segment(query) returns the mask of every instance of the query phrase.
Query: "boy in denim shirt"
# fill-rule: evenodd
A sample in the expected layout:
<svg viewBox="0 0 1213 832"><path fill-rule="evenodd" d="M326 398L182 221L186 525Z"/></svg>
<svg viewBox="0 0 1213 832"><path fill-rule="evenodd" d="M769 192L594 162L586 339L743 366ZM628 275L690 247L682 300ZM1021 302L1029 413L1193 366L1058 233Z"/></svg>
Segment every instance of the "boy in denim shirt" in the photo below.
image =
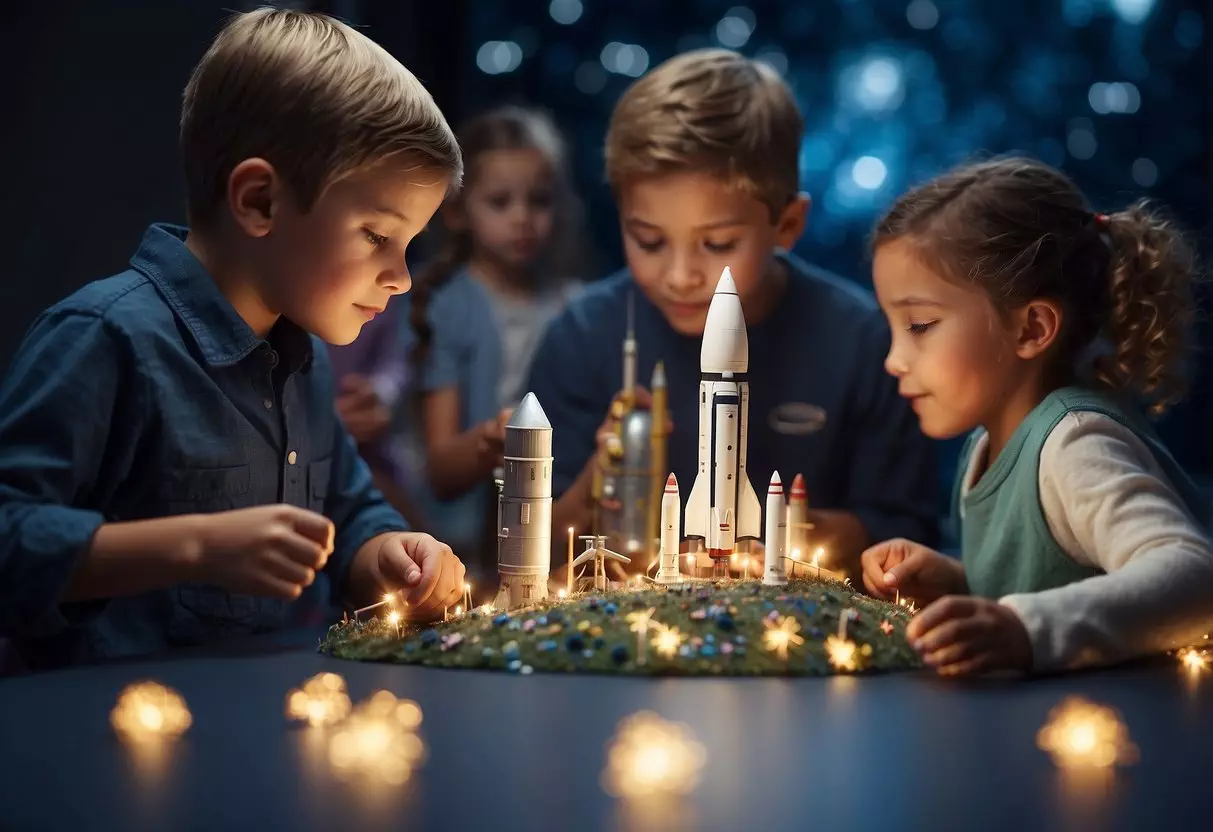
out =
<svg viewBox="0 0 1213 832"><path fill-rule="evenodd" d="M181 129L191 228L152 225L124 273L92 283L45 312L33 324L0 391L0 636L11 637L28 665L38 668L141 653L279 628L290 602L325 569L341 601L355 606L401 588L413 617L432 618L461 597L464 569L450 549L427 535L413 534L380 494L334 411L332 373L321 340L344 345L395 295L409 289L404 247L422 229L461 175L462 160L453 134L422 85L384 50L350 28L322 15L264 9L232 18L203 57L185 90Z"/></svg>

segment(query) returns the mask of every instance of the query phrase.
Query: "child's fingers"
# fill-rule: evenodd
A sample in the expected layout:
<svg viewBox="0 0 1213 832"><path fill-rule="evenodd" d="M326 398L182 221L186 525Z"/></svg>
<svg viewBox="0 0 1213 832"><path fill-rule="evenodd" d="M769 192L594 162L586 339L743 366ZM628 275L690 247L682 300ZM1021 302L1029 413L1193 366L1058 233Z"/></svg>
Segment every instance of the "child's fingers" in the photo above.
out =
<svg viewBox="0 0 1213 832"><path fill-rule="evenodd" d="M906 635L911 641L923 638L927 633L949 620L968 616L972 611L971 599L965 596L947 596L931 603L914 617L907 626Z"/></svg>
<svg viewBox="0 0 1213 832"><path fill-rule="evenodd" d="M969 658L956 662L944 665L936 668L938 674L942 676L956 677L975 676L994 668L993 653L983 652Z"/></svg>
<svg viewBox="0 0 1213 832"><path fill-rule="evenodd" d="M978 642L982 633L982 625L979 619L971 617L962 617L947 620L913 640L912 644L918 652L923 655L939 651L949 646L965 642Z"/></svg>

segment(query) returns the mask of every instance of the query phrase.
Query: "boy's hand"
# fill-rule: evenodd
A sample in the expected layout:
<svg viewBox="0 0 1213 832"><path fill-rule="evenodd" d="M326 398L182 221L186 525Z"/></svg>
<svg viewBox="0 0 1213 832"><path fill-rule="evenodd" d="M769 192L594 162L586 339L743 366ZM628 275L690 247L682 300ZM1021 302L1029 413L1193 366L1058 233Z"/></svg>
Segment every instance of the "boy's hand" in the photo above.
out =
<svg viewBox="0 0 1213 832"><path fill-rule="evenodd" d="M894 539L870 547L861 556L864 585L873 596L886 600L894 599L896 593L912 599L920 605L926 605L945 595L967 592L962 565L957 561L920 544L902 539Z"/></svg>
<svg viewBox="0 0 1213 832"><path fill-rule="evenodd" d="M408 604L408 617L414 620L431 620L442 616L445 609L462 602L465 580L465 567L448 546L427 534L402 532L380 535L377 556L378 571L392 589L401 589Z"/></svg>
<svg viewBox="0 0 1213 832"><path fill-rule="evenodd" d="M389 428L391 417L390 412L380 399L368 377L360 375L348 375L341 379L341 392L336 401L336 410L347 430L358 444L365 444L379 439Z"/></svg>
<svg viewBox="0 0 1213 832"><path fill-rule="evenodd" d="M623 452L619 429L622 414L626 412L626 399L623 391L619 391L613 398L604 419L596 433L597 451L587 464L598 469L604 475L610 474L606 467L621 459ZM635 410L647 410L652 407L652 394L643 386L636 386L632 403ZM621 502L605 495L599 502L604 508L615 510L621 507ZM666 432L673 432L673 423L667 413Z"/></svg>
<svg viewBox="0 0 1213 832"><path fill-rule="evenodd" d="M203 516L201 520L195 572L204 582L214 584L237 594L265 596L293 600L314 581L315 573L323 567L333 547L334 529L332 522L322 515L291 505L271 505L236 510Z"/></svg>
<svg viewBox="0 0 1213 832"><path fill-rule="evenodd" d="M1032 664L1032 650L1029 636L1020 618L1011 608L988 599L970 596L947 596L932 603L915 616L907 627L906 634L912 646L929 666L934 668L941 676L974 675L990 671L1006 669L1028 671Z"/></svg>

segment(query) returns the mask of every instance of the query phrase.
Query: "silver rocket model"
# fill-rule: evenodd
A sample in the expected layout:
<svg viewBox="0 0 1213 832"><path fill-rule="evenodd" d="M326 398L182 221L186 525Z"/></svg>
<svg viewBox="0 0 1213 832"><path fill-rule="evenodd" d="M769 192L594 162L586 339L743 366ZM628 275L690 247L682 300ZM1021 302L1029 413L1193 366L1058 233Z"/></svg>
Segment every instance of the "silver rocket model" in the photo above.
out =
<svg viewBox="0 0 1213 832"><path fill-rule="evenodd" d="M683 579L679 567L681 533L680 532L680 508L681 504L676 477L672 472L667 479L661 499L660 524L661 533L660 540L659 565L656 581L663 584L681 583Z"/></svg>
<svg viewBox="0 0 1213 832"><path fill-rule="evenodd" d="M528 392L511 417L505 428L503 485L499 500L498 562L501 585L495 604L500 609L511 609L532 604L546 598L551 557L550 541L551 537L552 427L534 394Z"/></svg>
<svg viewBox="0 0 1213 832"><path fill-rule="evenodd" d="M725 267L708 310L701 351L698 470L685 510L685 536L702 538L718 572L735 550L737 539L760 537L761 507L746 470L746 452L748 441L748 340L741 303L730 270Z"/></svg>
<svg viewBox="0 0 1213 832"><path fill-rule="evenodd" d="M787 531L785 503L782 484L777 470L772 475L768 491L765 512L765 534L764 539L765 559L762 584L772 586L787 585L785 562Z"/></svg>

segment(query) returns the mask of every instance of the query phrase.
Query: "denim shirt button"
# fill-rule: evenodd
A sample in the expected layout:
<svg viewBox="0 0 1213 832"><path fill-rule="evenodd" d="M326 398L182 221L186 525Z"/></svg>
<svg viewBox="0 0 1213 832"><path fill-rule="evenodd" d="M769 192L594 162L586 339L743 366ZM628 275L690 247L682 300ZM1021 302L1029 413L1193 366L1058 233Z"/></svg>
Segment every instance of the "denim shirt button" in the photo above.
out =
<svg viewBox="0 0 1213 832"><path fill-rule="evenodd" d="M264 409L271 410L273 407L273 399L267 398L263 400Z"/></svg>
<svg viewBox="0 0 1213 832"><path fill-rule="evenodd" d="M288 464L293 465L297 462L297 453L294 451L290 451L287 456L287 460Z"/></svg>

